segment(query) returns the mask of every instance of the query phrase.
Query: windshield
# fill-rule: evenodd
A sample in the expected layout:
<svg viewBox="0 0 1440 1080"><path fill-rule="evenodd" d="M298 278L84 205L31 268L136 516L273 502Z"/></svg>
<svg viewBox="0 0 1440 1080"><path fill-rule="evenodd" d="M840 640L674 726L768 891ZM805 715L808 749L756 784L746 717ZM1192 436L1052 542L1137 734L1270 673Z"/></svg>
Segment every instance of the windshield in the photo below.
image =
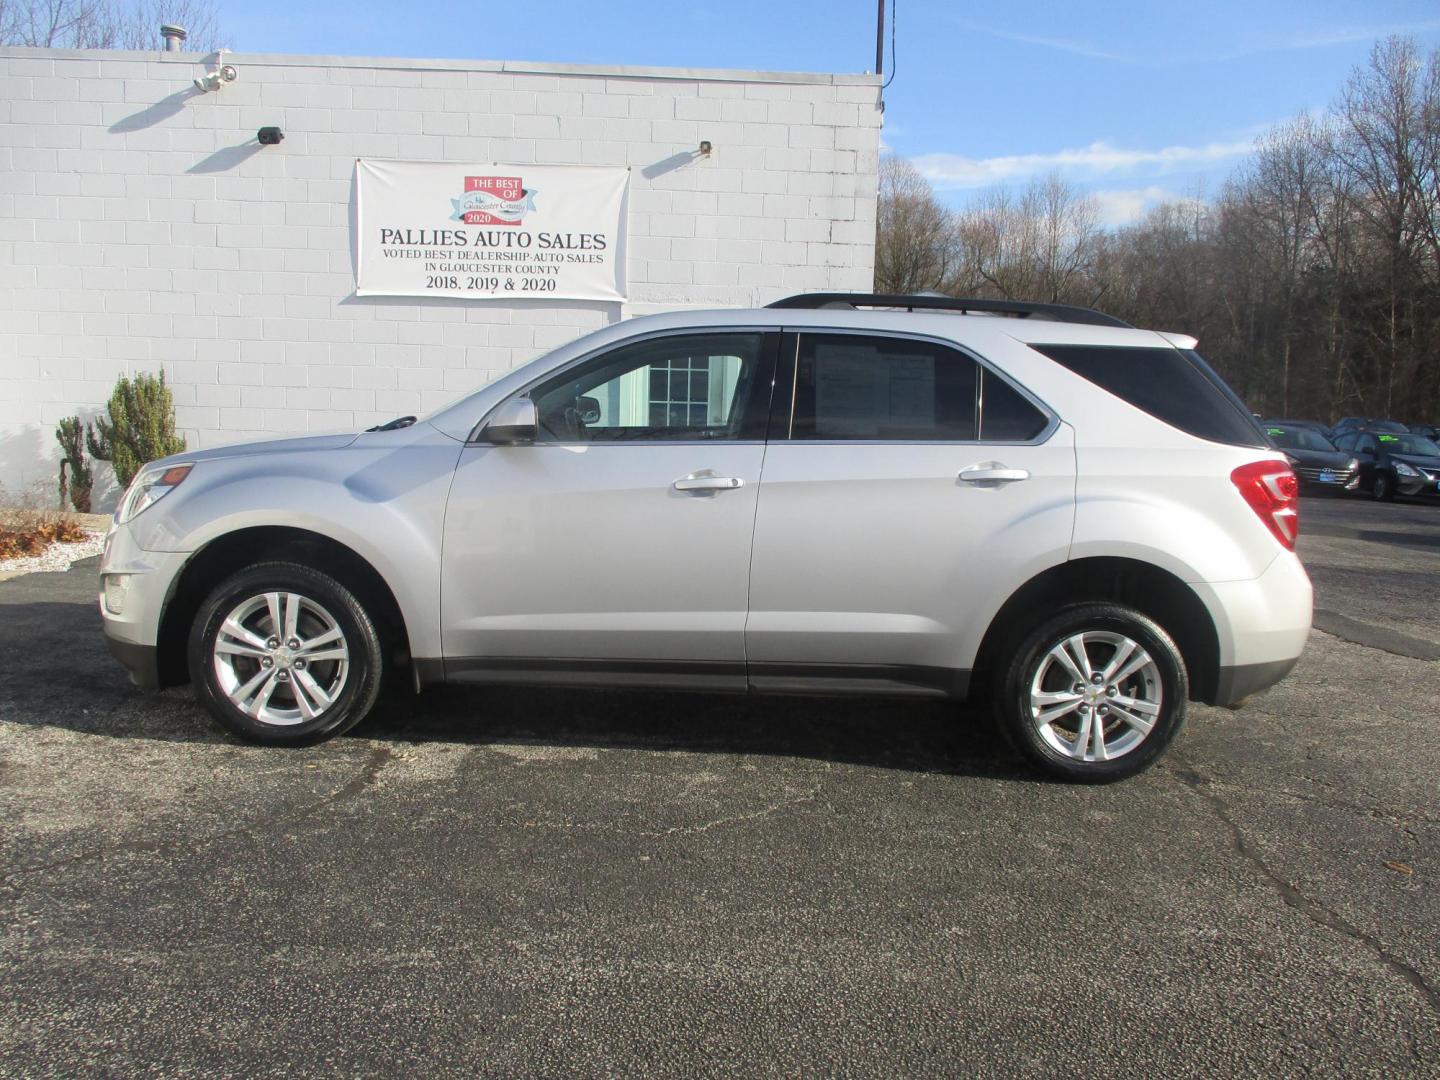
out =
<svg viewBox="0 0 1440 1080"><path fill-rule="evenodd" d="M1388 452L1421 456L1440 456L1440 445L1425 437L1412 434L1378 434L1376 437L1382 449Z"/></svg>
<svg viewBox="0 0 1440 1080"><path fill-rule="evenodd" d="M1294 449L1320 451L1332 451L1336 449L1330 441L1313 429L1267 426L1266 431L1276 446L1285 449Z"/></svg>

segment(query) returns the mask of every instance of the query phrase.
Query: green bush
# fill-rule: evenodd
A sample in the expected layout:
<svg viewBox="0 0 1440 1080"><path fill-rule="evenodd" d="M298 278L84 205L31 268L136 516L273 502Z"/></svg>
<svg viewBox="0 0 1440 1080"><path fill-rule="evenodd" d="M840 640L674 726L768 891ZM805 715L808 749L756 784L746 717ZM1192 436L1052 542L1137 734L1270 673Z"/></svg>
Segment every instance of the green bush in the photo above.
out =
<svg viewBox="0 0 1440 1080"><path fill-rule="evenodd" d="M141 373L132 378L120 377L108 403L108 418L97 417L93 428L86 428L86 442L93 457L112 463L118 483L126 487L142 466L150 461L183 451L187 443L175 433L173 398L162 373L157 376Z"/></svg>
<svg viewBox="0 0 1440 1080"><path fill-rule="evenodd" d="M91 494L93 482L93 472L85 458L86 429L77 416L61 419L54 434L62 450L59 485L61 510L68 501L75 511L88 514L91 509Z"/></svg>

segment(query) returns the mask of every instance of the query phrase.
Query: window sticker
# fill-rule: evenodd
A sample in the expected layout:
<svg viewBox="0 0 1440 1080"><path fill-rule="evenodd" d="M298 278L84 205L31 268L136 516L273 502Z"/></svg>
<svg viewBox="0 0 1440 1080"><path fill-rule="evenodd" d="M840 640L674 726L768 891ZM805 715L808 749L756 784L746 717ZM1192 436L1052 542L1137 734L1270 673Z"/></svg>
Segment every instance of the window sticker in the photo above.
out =
<svg viewBox="0 0 1440 1080"><path fill-rule="evenodd" d="M883 353L874 347L823 343L816 346L814 366L815 404L815 434L822 436L871 438L900 431L923 431L934 427L936 412L935 360L932 356L901 353Z"/></svg>
<svg viewBox="0 0 1440 1080"><path fill-rule="evenodd" d="M1284 429L1273 427L1268 427L1266 430L1268 435L1275 436L1283 435L1285 433Z"/></svg>
<svg viewBox="0 0 1440 1080"><path fill-rule="evenodd" d="M1395 443L1400 441L1398 436L1382 434L1378 436L1379 441L1383 443Z"/></svg>
<svg viewBox="0 0 1440 1080"><path fill-rule="evenodd" d="M874 359L874 348L826 344L816 347L814 370L815 394L815 430L818 435L859 437L872 436L879 433L875 402L879 389L879 375Z"/></svg>

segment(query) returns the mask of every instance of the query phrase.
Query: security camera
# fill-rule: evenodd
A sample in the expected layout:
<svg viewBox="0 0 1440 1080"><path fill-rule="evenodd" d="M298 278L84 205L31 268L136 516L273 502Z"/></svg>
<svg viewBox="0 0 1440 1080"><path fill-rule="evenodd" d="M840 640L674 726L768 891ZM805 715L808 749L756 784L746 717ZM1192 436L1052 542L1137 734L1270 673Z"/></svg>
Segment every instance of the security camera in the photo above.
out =
<svg viewBox="0 0 1440 1080"><path fill-rule="evenodd" d="M217 91L225 84L236 81L238 77L238 70L232 65L226 64L193 80L194 86L202 93Z"/></svg>

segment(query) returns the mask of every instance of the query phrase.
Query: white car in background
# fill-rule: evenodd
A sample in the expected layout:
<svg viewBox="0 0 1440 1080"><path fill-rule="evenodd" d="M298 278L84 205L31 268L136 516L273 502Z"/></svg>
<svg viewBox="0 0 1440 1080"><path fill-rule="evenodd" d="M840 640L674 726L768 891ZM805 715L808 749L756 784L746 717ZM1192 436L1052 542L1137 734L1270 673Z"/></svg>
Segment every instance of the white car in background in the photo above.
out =
<svg viewBox="0 0 1440 1080"><path fill-rule="evenodd" d="M795 297L759 310L696 311L627 320L548 353L420 422L407 417L373 431L213 449L155 462L137 476L115 515L102 566L101 610L112 649L145 687L192 681L210 713L238 736L273 743L306 743L344 731L366 716L386 675L428 683L585 685L776 693L946 696L957 700L983 688L1010 743L1044 771L1078 781L1111 781L1154 762L1181 728L1189 699L1230 705L1284 677L1299 657L1311 622L1311 586L1295 554L1297 479L1244 407L1182 336L1135 329L1090 309L1014 302L831 294Z"/></svg>

